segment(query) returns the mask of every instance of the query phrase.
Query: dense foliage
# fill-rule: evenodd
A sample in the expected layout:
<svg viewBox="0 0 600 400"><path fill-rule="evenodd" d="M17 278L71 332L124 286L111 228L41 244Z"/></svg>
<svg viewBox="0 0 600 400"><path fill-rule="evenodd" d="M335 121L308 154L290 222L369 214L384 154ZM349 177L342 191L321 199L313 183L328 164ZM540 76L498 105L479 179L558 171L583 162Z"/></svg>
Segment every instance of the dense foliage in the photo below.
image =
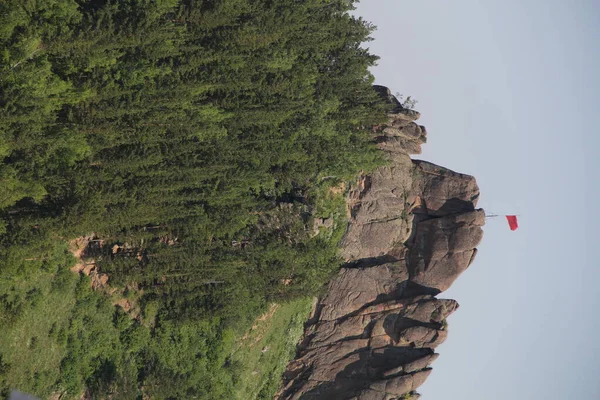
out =
<svg viewBox="0 0 600 400"><path fill-rule="evenodd" d="M337 265L335 246L344 224L325 234L311 235L311 219L339 216L344 210L327 188L379 163L365 128L381 121L384 109L371 87L372 79L367 70L377 59L360 45L368 39L371 25L349 14L353 1L344 0L97 0L4 0L0 5L0 344L0 390L13 386L44 396L56 391L75 398L85 390L99 398L108 394L135 399L143 392L154 398L232 398L236 372L228 357L228 345L268 303L313 294ZM93 256L100 272L110 276L109 284L134 299L140 311L134 320L105 293L91 290L89 278L68 271L74 262L64 243L93 231L104 243ZM47 362L19 361L19 345L33 352L42 342L55 348ZM60 314L28 332L26 322L46 314L48 304L60 304Z"/></svg>

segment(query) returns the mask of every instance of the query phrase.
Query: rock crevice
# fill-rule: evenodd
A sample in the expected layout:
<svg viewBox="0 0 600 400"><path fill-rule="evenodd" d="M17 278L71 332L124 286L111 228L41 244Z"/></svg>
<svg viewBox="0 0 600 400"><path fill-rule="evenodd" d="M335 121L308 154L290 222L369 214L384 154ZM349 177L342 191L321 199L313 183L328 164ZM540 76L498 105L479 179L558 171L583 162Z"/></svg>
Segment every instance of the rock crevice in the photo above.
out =
<svg viewBox="0 0 600 400"><path fill-rule="evenodd" d="M389 164L361 178L356 187L350 188L347 199L351 218L342 245L341 253L347 263L330 282L326 294L318 300L314 313L306 324L303 338L298 346L297 357L287 365L283 384L276 397L281 400L343 399L368 400L418 399L416 391L431 373L430 365L438 356L434 350L448 336L446 318L458 308L457 301L437 298L437 294L448 289L457 277L469 267L476 254L476 247L482 238L485 213L476 207L479 191L475 178L423 161L412 161L409 154L419 154L426 137L426 129L414 122L420 117L417 112L404 109L386 87L376 86L375 90L392 105L387 124L374 128L376 143L389 159Z"/></svg>

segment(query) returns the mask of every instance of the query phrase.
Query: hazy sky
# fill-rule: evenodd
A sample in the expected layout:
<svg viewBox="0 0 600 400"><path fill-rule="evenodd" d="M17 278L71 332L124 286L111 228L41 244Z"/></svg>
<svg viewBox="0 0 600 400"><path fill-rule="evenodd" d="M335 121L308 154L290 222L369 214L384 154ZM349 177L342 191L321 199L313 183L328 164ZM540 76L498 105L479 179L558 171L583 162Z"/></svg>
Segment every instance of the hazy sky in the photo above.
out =
<svg viewBox="0 0 600 400"><path fill-rule="evenodd" d="M512 233L502 218L488 220L477 260L442 297L457 299L462 306L449 320L450 337L438 350L440 356L428 381L420 388L424 400L600 400L600 267L590 252L593 245L600 247L598 211L592 207L598 203L600 171L600 0L456 0L363 0L356 12L379 27L368 47L382 59L373 71L377 83L419 100L416 107L422 114L420 123L426 126L430 140L419 157L476 177L482 193L479 205L489 213L520 214L520 229Z"/></svg>

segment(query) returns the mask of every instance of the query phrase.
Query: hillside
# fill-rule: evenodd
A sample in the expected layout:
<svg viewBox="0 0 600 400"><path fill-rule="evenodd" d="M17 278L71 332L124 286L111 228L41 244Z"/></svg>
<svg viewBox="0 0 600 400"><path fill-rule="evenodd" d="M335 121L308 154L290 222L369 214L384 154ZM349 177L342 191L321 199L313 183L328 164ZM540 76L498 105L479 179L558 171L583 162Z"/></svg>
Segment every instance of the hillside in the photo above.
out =
<svg viewBox="0 0 600 400"><path fill-rule="evenodd" d="M378 59L363 47L374 27L351 14L353 0L218 0L37 1L8 0L0 4L0 396L16 389L46 399L269 399L275 395L315 298L331 296L325 287L346 261L377 257L407 238L415 208L401 208L428 187L410 189L400 208L390 205L392 221L385 234L389 243L374 243L359 225L371 179L382 171L418 171L407 157L389 158L388 153L413 151L426 133L407 119L407 126L389 126L389 115L416 117L375 86L368 70ZM348 197L356 203L348 230ZM387 134L400 127L403 134Z"/></svg>
<svg viewBox="0 0 600 400"><path fill-rule="evenodd" d="M366 129L384 116L384 107L371 88L372 77L367 69L377 58L360 47L371 31L369 24L348 14L351 4L346 1L182 1L138 0L111 2L60 0L37 2L13 0L0 4L0 222L0 330L1 388L15 387L42 397L78 398L84 391L90 396L174 398L231 398L240 365L229 361L229 348L271 304L313 295L337 266L335 245L344 227L332 226L324 235L312 236L312 221L338 213L340 204L327 190L363 169L369 170L381 163ZM73 258L70 247L82 260Z"/></svg>

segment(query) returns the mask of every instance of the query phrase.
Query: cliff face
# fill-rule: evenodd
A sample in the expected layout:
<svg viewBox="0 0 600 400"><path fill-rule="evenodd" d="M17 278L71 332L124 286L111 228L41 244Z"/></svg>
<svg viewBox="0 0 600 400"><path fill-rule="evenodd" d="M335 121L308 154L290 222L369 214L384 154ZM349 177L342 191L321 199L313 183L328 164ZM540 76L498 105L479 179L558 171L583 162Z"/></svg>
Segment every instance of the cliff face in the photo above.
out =
<svg viewBox="0 0 600 400"><path fill-rule="evenodd" d="M342 246L342 254L347 262L329 284L328 292L318 301L306 327L296 358L287 366L282 387L275 398L283 400L338 399L373 400L414 399L420 397L415 391L431 373L430 364L439 356L433 351L447 336L446 318L458 308L456 301L436 298L437 294L449 288L454 281L473 261L485 221L484 211L475 209L479 193L475 179L423 161L412 161L408 154L418 154L426 138L426 129L413 122L420 116L416 112L404 109L386 87L376 86L376 90L394 106L385 126L377 127L376 138L379 148L389 156L390 164L362 177L348 195L350 221Z"/></svg>

